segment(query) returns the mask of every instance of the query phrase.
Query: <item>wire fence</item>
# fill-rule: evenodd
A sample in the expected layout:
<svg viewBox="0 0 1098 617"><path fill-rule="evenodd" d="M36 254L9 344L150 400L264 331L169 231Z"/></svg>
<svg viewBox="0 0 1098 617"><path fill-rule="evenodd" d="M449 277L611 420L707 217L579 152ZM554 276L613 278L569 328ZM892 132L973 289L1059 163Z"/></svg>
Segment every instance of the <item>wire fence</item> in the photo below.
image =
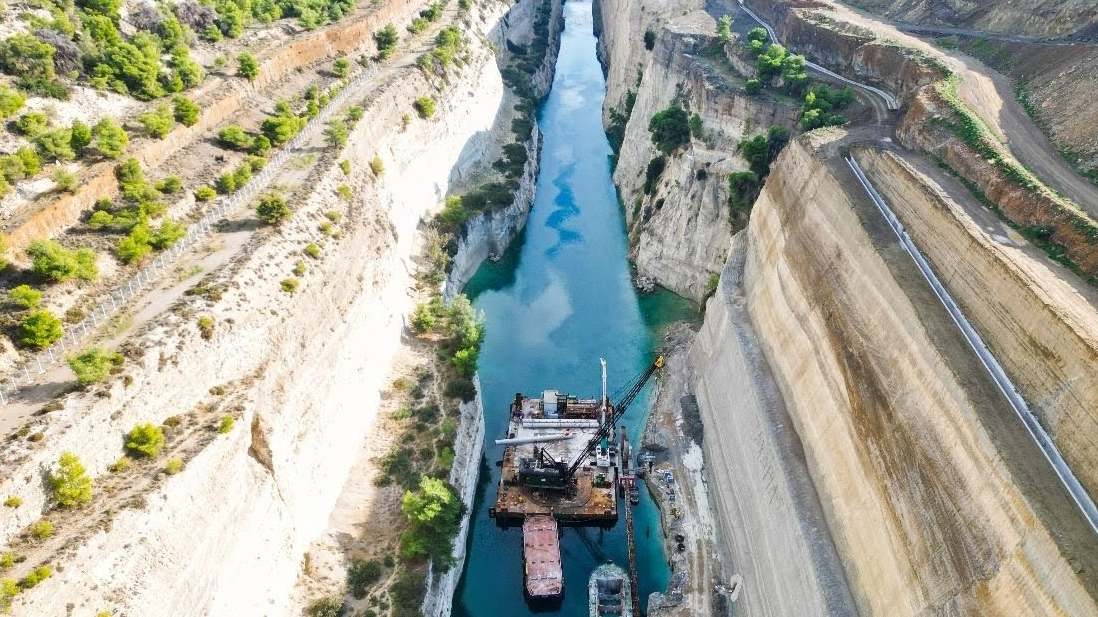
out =
<svg viewBox="0 0 1098 617"><path fill-rule="evenodd" d="M126 304L155 282L180 257L191 247L210 234L217 221L244 205L249 204L258 193L266 189L270 181L281 169L293 154L312 140L336 111L349 100L356 89L374 78L378 73L378 67L370 67L352 80L313 117L291 141L268 161L264 167L242 188L227 196L219 197L198 221L189 225L186 235L168 249L157 254L153 260L131 277L107 293L84 320L69 327L59 340L24 363L0 382L0 404L6 404L11 396L18 394L20 388L34 384L38 378L46 372L48 366L64 360L66 355L95 333L98 327L106 322Z"/></svg>

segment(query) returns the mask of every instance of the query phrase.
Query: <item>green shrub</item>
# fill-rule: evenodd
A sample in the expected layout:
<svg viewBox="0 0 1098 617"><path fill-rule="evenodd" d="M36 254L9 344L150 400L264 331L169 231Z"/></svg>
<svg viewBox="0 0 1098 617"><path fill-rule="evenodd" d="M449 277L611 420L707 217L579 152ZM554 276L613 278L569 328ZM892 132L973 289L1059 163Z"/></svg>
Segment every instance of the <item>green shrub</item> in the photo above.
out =
<svg viewBox="0 0 1098 617"><path fill-rule="evenodd" d="M724 15L717 19L717 33L722 42L727 43L731 38L731 26L733 22L732 18L728 15Z"/></svg>
<svg viewBox="0 0 1098 617"><path fill-rule="evenodd" d="M73 173L66 170L58 166L51 175L51 179L54 183L55 187L58 191L71 193L75 191L78 183L77 176Z"/></svg>
<svg viewBox="0 0 1098 617"><path fill-rule="evenodd" d="M34 537L39 540L42 540L49 537L53 534L53 525L49 521L41 520L34 523L31 527L31 532Z"/></svg>
<svg viewBox="0 0 1098 617"><path fill-rule="evenodd" d="M124 360L122 355L118 353L108 353L98 347L92 347L85 351L69 358L68 362L76 376L79 383L85 385L101 381L107 377L112 367L121 365Z"/></svg>
<svg viewBox="0 0 1098 617"><path fill-rule="evenodd" d="M349 587L354 597L360 599L365 598L369 587L379 581L382 573L381 564L375 560L354 559L348 568L347 581Z"/></svg>
<svg viewBox="0 0 1098 617"><path fill-rule="evenodd" d="M25 309L35 309L39 304L42 297L42 293L26 284L22 284L15 287L9 291L8 296L9 300L15 304Z"/></svg>
<svg viewBox="0 0 1098 617"><path fill-rule="evenodd" d="M342 218L342 214L339 212L334 210L330 210L325 213L326 218L333 223L338 224Z"/></svg>
<svg viewBox="0 0 1098 617"><path fill-rule="evenodd" d="M281 290L287 293L292 294L296 292L300 285L300 281L298 279L291 277L283 279L280 283Z"/></svg>
<svg viewBox="0 0 1098 617"><path fill-rule="evenodd" d="M47 310L41 309L33 312L25 318L21 325L20 342L23 346L42 350L47 348L63 336L63 332L60 320Z"/></svg>
<svg viewBox="0 0 1098 617"><path fill-rule="evenodd" d="M26 255L31 258L31 269L39 276L54 281L63 281L74 278L82 279L88 281L96 280L99 275L99 270L96 266L96 254L92 253L91 248L79 248L75 250L69 250L51 240L34 240L26 250Z"/></svg>
<svg viewBox="0 0 1098 617"><path fill-rule="evenodd" d="M739 209L748 209L754 202L757 198L761 187L761 182L757 174L751 171L742 171L731 174L729 178L730 196L730 202L733 207Z"/></svg>
<svg viewBox="0 0 1098 617"><path fill-rule="evenodd" d="M12 599L20 592L19 588L14 580L9 578L4 578L0 580L0 612L6 613L10 608Z"/></svg>
<svg viewBox="0 0 1098 617"><path fill-rule="evenodd" d="M33 138L44 133L49 129L50 121L48 116L44 113L36 111L32 111L24 114L17 119L14 124L17 131L21 134L29 138Z"/></svg>
<svg viewBox="0 0 1098 617"><path fill-rule="evenodd" d="M216 196L217 192L215 189L207 185L197 187L194 191L194 196L197 202L206 202L211 200Z"/></svg>
<svg viewBox="0 0 1098 617"><path fill-rule="evenodd" d="M649 123L648 128L653 143L659 151L665 154L670 154L678 148L689 143L691 135L689 120L686 111L677 105L673 105L653 115Z"/></svg>
<svg viewBox="0 0 1098 617"><path fill-rule="evenodd" d="M646 169L646 173L645 182L643 186L644 195L649 195L653 193L656 187L658 181L662 175L666 165L666 156L658 156L651 159Z"/></svg>
<svg viewBox="0 0 1098 617"><path fill-rule="evenodd" d="M375 155L370 162L370 168L375 177L379 178L384 174L385 168L384 164L382 160L379 155Z"/></svg>
<svg viewBox="0 0 1098 617"><path fill-rule="evenodd" d="M110 472L122 472L128 470L132 464L132 459L124 455L115 462L111 464L108 468Z"/></svg>
<svg viewBox="0 0 1098 617"><path fill-rule="evenodd" d="M53 569L49 566L39 566L32 571L19 581L19 586L23 589L29 589L34 587L41 582L53 575Z"/></svg>
<svg viewBox="0 0 1098 617"><path fill-rule="evenodd" d="M432 117L435 112L435 108L436 104L434 98L427 96L416 98L413 105L420 117L426 119Z"/></svg>
<svg viewBox="0 0 1098 617"><path fill-rule="evenodd" d="M218 433L223 434L227 433L231 431L234 425L234 420L233 416L229 415L225 415L221 418L218 429Z"/></svg>
<svg viewBox="0 0 1098 617"><path fill-rule="evenodd" d="M408 518L409 529L401 535L400 548L402 556L408 559L432 557L443 570L453 564L452 550L453 540L457 533L463 508L463 504L453 489L445 482L425 475L420 481L417 492L406 491L402 498L401 512Z"/></svg>
<svg viewBox="0 0 1098 617"><path fill-rule="evenodd" d="M11 496L5 500L3 506L10 508L19 508L22 504L22 499L17 496Z"/></svg>
<svg viewBox="0 0 1098 617"><path fill-rule="evenodd" d="M177 473L182 470L183 462L181 458L176 457L171 459L167 461L164 468L164 472L169 475L173 475Z"/></svg>
<svg viewBox="0 0 1098 617"><path fill-rule="evenodd" d="M304 249L304 253L311 258L315 259L319 258L321 252L319 247L313 243L308 243Z"/></svg>
<svg viewBox="0 0 1098 617"><path fill-rule="evenodd" d="M196 104L186 97L182 95L178 95L173 98L173 115L175 120L188 127L195 125L197 123L200 110Z"/></svg>
<svg viewBox="0 0 1098 617"><path fill-rule="evenodd" d="M421 334L432 331L437 324L437 319L434 313L427 304L422 302L417 304L416 308L411 319L411 323L414 331Z"/></svg>
<svg viewBox="0 0 1098 617"><path fill-rule="evenodd" d="M17 111L22 108L25 103L25 97L21 94L5 85L0 85L0 119L6 119L10 117Z"/></svg>
<svg viewBox="0 0 1098 617"><path fill-rule="evenodd" d="M334 148L343 146L346 142L349 135L349 131L345 122L337 119L328 122L324 132L325 138L329 146Z"/></svg>
<svg viewBox="0 0 1098 617"><path fill-rule="evenodd" d="M62 128L49 131L37 136L34 140L37 150L45 160L56 161L67 161L72 160L76 157L76 153L72 146L71 130Z"/></svg>
<svg viewBox="0 0 1098 617"><path fill-rule="evenodd" d="M754 95L760 93L762 89L762 85L760 80L756 78L748 78L745 83L745 91L750 95Z"/></svg>
<svg viewBox="0 0 1098 617"><path fill-rule="evenodd" d="M307 610L308 617L341 617L344 611L343 601L339 598L335 597L329 597L316 600L310 605Z"/></svg>
<svg viewBox="0 0 1098 617"><path fill-rule="evenodd" d="M306 122L305 118L298 118L291 115L289 116L279 116L268 118L262 123L261 128L262 132L268 139L271 145L276 146L280 146L291 140L303 127Z"/></svg>
<svg viewBox="0 0 1098 617"><path fill-rule="evenodd" d="M350 123L356 123L361 120L364 115L364 111L362 107L358 105L356 105L349 108L347 112L347 118Z"/></svg>
<svg viewBox="0 0 1098 617"><path fill-rule="evenodd" d="M337 77L344 78L348 75L350 64L346 58L337 58L333 63L333 71Z"/></svg>
<svg viewBox="0 0 1098 617"><path fill-rule="evenodd" d="M163 448L165 441L162 429L150 423L143 423L135 426L126 436L125 448L131 454L138 457L142 456L151 457L157 456Z"/></svg>
<svg viewBox="0 0 1098 617"><path fill-rule="evenodd" d="M154 185L157 191L163 194L175 194L182 190L182 179L178 176L168 176L158 182Z"/></svg>
<svg viewBox="0 0 1098 617"><path fill-rule="evenodd" d="M220 175L216 181L216 188L218 193L223 194L229 194L235 191L237 187L235 177L232 173L227 172Z"/></svg>
<svg viewBox="0 0 1098 617"><path fill-rule="evenodd" d="M373 37L378 49L378 59L382 60L389 57L399 41L399 35L397 30L392 24L388 24L383 28L374 33Z"/></svg>
<svg viewBox="0 0 1098 617"><path fill-rule="evenodd" d="M104 117L92 129L92 147L102 155L108 158L117 159L124 153L128 143L128 137L124 129L110 117Z"/></svg>
<svg viewBox="0 0 1098 617"><path fill-rule="evenodd" d="M175 120L173 110L166 104L159 104L152 111L140 114L137 119L143 126L147 134L158 139L164 139L174 126Z"/></svg>
<svg viewBox="0 0 1098 617"><path fill-rule="evenodd" d="M12 552L8 551L0 555L0 570L5 570L11 568L16 562L16 555Z"/></svg>
<svg viewBox="0 0 1098 617"><path fill-rule="evenodd" d="M215 323L213 318L208 316L200 316L197 323L200 333L203 339L208 340L212 339L215 329Z"/></svg>
<svg viewBox="0 0 1098 617"><path fill-rule="evenodd" d="M265 158L261 156L252 154L248 156L245 160L248 166L253 172L257 172L261 170L266 166L267 162Z"/></svg>
<svg viewBox="0 0 1098 617"><path fill-rule="evenodd" d="M644 41L645 49L651 51L654 47L656 40L656 32L650 29L647 29L644 34Z"/></svg>
<svg viewBox="0 0 1098 617"><path fill-rule="evenodd" d="M92 135L91 128L86 124L79 120L74 120L69 131L69 146L76 156L83 156L86 152L92 141Z"/></svg>
<svg viewBox="0 0 1098 617"><path fill-rule="evenodd" d="M233 176L236 188L239 189L244 187L250 180L252 176L252 167L246 160L233 171Z"/></svg>
<svg viewBox="0 0 1098 617"><path fill-rule="evenodd" d="M274 194L269 194L262 197L256 208L257 217L262 221L270 225L278 225L290 216L291 212L285 201L280 195Z"/></svg>
<svg viewBox="0 0 1098 617"><path fill-rule="evenodd" d="M237 56L238 66L238 74L252 82L258 75L259 66L255 57L247 52L242 52Z"/></svg>
<svg viewBox="0 0 1098 617"><path fill-rule="evenodd" d="M61 507L70 507L89 503L93 496L92 480L88 475L86 470L76 455L67 451L61 453L58 463L57 471L49 473L48 480L53 493L53 498Z"/></svg>
<svg viewBox="0 0 1098 617"><path fill-rule="evenodd" d="M128 235L120 239L116 251L119 259L124 263L129 264L138 262L151 252L151 231L146 223L139 223L133 227Z"/></svg>
<svg viewBox="0 0 1098 617"><path fill-rule="evenodd" d="M342 184L336 188L336 193L339 197L345 201L349 202L353 197L352 191L349 186Z"/></svg>
<svg viewBox="0 0 1098 617"><path fill-rule="evenodd" d="M221 145L225 147L243 151L252 147L253 143L253 138L239 126L235 125L231 125L221 129L218 133L217 139Z"/></svg>

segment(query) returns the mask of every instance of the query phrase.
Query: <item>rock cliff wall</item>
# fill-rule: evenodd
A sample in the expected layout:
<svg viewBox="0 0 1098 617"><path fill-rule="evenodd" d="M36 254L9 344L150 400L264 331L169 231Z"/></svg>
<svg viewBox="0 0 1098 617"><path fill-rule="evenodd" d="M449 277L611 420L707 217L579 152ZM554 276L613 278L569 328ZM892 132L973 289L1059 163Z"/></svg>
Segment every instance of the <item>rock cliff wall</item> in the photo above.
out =
<svg viewBox="0 0 1098 617"><path fill-rule="evenodd" d="M735 72L724 59L713 18L700 9L675 17L658 27L645 12L645 4L601 2L594 7L602 27L599 45L609 74L609 92L624 91L636 95L613 175L624 207L632 245L630 255L640 274L652 277L663 286L685 297L700 300L706 293L710 278L722 269L732 233L746 224L746 212L735 212L729 205L728 175L748 168L748 164L736 151L741 140L772 125L792 126L798 112L795 106L767 95L748 96L744 89L744 76ZM702 120L702 128L688 146L666 157L664 170L654 182L648 182L647 170L651 161L661 156L649 138L648 125L652 116L675 103ZM620 37L637 37L644 62L639 83L635 74L622 72L621 66L633 67L637 45ZM637 35L637 24L646 24L656 35L652 51L644 51L643 30Z"/></svg>
<svg viewBox="0 0 1098 617"><path fill-rule="evenodd" d="M531 138L525 143L527 158L513 202L506 208L476 215L466 222L452 261L451 270L444 284L444 296L448 298L460 292L482 263L492 254L502 254L524 227L534 200L537 176L540 166L542 136L535 118ZM560 43L560 34L564 25L561 0L550 0L552 11L549 22L548 48L544 60L532 77L533 92L539 100L547 96L552 86ZM509 18L516 22L523 20L533 23L535 4L534 0L523 0L509 14ZM496 42L502 46L503 40Z"/></svg>
<svg viewBox="0 0 1098 617"><path fill-rule="evenodd" d="M837 154L842 132L816 132L793 142L778 160L745 230L742 293L744 306L804 452L804 458L859 612L866 614L1096 614L1094 579L1080 561L1091 561L1092 540L1050 472L1042 474L1041 458L981 370L975 357L948 332L949 319L862 195L845 187L856 187ZM707 428L758 423L759 405L744 404L740 389L713 396L716 380L745 375L741 352L714 353L701 346L699 374L714 376L702 384L708 396L698 394ZM784 480L768 491L752 490L741 481L719 486L736 509L720 518L739 522L754 509L769 511L793 480ZM781 577L753 582L767 598L801 598L789 590L826 586L802 573L799 578ZM782 522L769 521L738 532L743 555L771 554L767 531ZM773 436L749 437L764 454L733 477L765 475L773 460L764 450ZM728 329L725 310L707 316L706 329ZM718 344L743 348L741 334ZM726 290L710 306L728 302ZM752 582L748 577L745 592L750 598ZM709 452L726 446L707 444Z"/></svg>
<svg viewBox="0 0 1098 617"><path fill-rule="evenodd" d="M121 615L285 615L304 550L323 527L353 461L348 455L371 429L386 371L410 310L411 260L418 221L447 193L452 175L473 167L483 156L505 93L488 37L508 7L496 3L479 6L470 34L469 62L451 77L451 86L438 93L436 118L401 131L401 115L411 99L433 90L416 67L408 68L374 97L339 158L368 161L376 152L385 160L386 174L376 181L366 166L356 166L350 178L334 166L316 177L289 220L276 231L260 235L228 269L210 275L207 285L223 290L219 300L190 296L165 320L141 333L128 346L127 379L115 377L103 397L81 392L67 397L64 409L43 418L44 439L31 450L15 442L5 443L0 493L21 495L24 505L0 519L0 543L5 543L40 514L47 498L42 473L65 449L78 453L93 475L101 476L122 451L122 434L140 421L158 424L171 415L192 412L205 420L218 399L209 389L224 388L238 415L237 428L190 457L183 471L152 487L136 501L108 512L107 523L89 529L48 561L58 569L53 578L19 595L13 610L16 615L40 615L91 614L108 608ZM342 241L326 240L315 228L331 205L335 186L347 183L358 197L344 215ZM324 247L321 259L312 264L295 295L280 291L279 284L310 240ZM203 340L194 324L198 314L212 315L217 325L213 339Z"/></svg>

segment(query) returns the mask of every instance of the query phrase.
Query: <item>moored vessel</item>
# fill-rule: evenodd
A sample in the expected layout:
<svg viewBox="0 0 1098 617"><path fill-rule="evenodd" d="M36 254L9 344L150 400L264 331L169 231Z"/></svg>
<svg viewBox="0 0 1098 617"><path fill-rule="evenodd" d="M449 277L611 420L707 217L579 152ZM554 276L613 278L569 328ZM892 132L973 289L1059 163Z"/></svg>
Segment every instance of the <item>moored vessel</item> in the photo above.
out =
<svg viewBox="0 0 1098 617"><path fill-rule="evenodd" d="M632 591L628 575L622 568L611 562L601 565L592 572L589 581L589 617L633 617L632 602Z"/></svg>

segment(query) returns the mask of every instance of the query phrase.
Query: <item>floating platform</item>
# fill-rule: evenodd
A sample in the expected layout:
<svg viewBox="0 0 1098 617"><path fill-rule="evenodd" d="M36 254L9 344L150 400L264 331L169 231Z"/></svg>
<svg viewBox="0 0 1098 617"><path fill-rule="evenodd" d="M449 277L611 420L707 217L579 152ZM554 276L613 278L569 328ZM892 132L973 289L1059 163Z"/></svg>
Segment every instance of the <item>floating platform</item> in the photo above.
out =
<svg viewBox="0 0 1098 617"><path fill-rule="evenodd" d="M523 548L525 592L527 597L536 601L558 600L563 594L563 574L559 546L558 525L551 516L530 516L523 522Z"/></svg>
<svg viewBox="0 0 1098 617"><path fill-rule="evenodd" d="M488 512L501 524L515 523L531 516L550 516L561 522L596 524L609 524L616 522L618 515L615 491L618 483L619 458L617 445L611 442L605 453L590 452L575 474L575 486L567 490L556 488L540 488L520 480L520 474L535 475L538 450L558 461L572 462L582 455L588 443L599 429L602 411L598 399L581 399L549 390L540 397L516 396L510 407L510 418L505 450L501 464L501 476L496 503Z"/></svg>

